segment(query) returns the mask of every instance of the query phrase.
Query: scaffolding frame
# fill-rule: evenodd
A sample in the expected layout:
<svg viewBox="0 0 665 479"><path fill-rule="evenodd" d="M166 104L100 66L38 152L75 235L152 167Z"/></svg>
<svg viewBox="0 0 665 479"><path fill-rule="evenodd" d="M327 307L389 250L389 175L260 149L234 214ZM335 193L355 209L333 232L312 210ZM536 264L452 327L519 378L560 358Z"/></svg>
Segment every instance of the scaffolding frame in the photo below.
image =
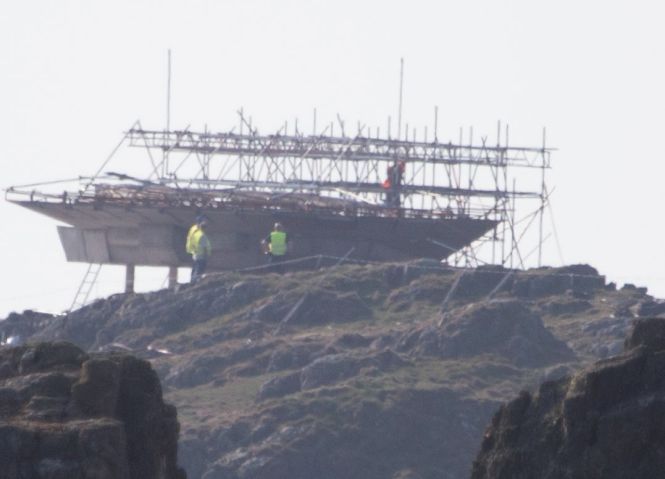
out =
<svg viewBox="0 0 665 479"><path fill-rule="evenodd" d="M115 202L125 201L163 207L176 201L193 203L222 202L241 208L266 207L252 201L252 194L268 193L276 201L275 205L328 214L432 219L466 217L495 221L498 225L486 235L447 258L455 266L475 266L489 264L524 268L529 255L538 252L538 267L542 264L544 217L551 193L546 184L546 171L551 168L552 149L546 146L546 130L540 147L509 146L509 129L507 125L502 143L500 122L497 129L496 144L490 145L486 136L478 143L473 142L473 130L469 129L466 142L461 128L458 142L439 142L435 125L433 141L403 139L380 136L378 127L374 136L360 123L353 136L346 136L343 121L338 117L340 135L333 135L334 125L329 123L319 134L306 135L298 130L297 120L292 134L287 134L287 123L274 134L260 134L240 109L238 127L226 132L178 130L145 130L138 120L132 125L92 177L79 177L80 186L77 191L53 194L33 189L47 184L8 188L6 196L26 195L42 201L87 202L112 197ZM144 149L150 163L150 174L143 178L104 171L123 146ZM386 170L404 164L403 178L398 188L399 206L386 205ZM527 232L537 228L537 245L527 254L523 253L523 241ZM518 216L518 206L530 201L538 204L527 214ZM528 172L533 181L523 185L523 172ZM127 180L139 184L140 188L127 187ZM449 254L453 248L439 244Z"/></svg>
<svg viewBox="0 0 665 479"><path fill-rule="evenodd" d="M299 131L296 120L293 134L287 134L288 123L272 134L260 134L240 109L238 128L227 132L176 130L144 130L138 121L125 135L130 147L145 149L150 159L152 171L148 180L156 184L185 190L267 192L281 196L305 194L328 198L349 198L362 205L354 214L365 215L435 218L463 216L495 220L498 224L489 234L454 254L451 259L454 265L473 266L489 264L523 268L530 254L538 253L538 266L542 265L542 247L548 237L544 237L544 216L550 197L545 174L551 167L552 148L547 147L545 129L540 147L509 146L509 128L506 124L502 145L502 126L498 123L496 145L490 145L487 137L481 138L480 144L474 143L471 128L466 142L461 128L459 142L438 142L436 132L434 141L420 141L412 140L381 137L377 127L375 136L360 123L353 137L344 134L344 122L338 118L341 135L333 136L334 124L328 124L320 134L307 135ZM404 163L403 181L399 186L400 205L397 209L384 206L386 170ZM525 235L534 228L538 228L537 245L527 255L522 252ZM518 217L518 205L528 200L538 203L527 215ZM535 180L518 189L518 181L524 171L535 172ZM479 251L488 247L491 252L487 259L482 259ZM153 150L161 151L161 161L157 162Z"/></svg>

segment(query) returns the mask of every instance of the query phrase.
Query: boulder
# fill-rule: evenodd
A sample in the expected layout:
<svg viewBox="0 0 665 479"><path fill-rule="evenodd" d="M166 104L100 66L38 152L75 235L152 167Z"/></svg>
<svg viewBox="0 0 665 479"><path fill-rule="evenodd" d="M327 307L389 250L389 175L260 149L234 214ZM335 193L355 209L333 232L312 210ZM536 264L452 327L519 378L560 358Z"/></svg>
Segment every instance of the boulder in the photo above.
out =
<svg viewBox="0 0 665 479"><path fill-rule="evenodd" d="M555 338L544 326L540 317L523 303L515 300L494 300L486 303L475 303L463 308L443 315L438 326L418 327L406 333L401 339L398 345L398 351L411 353L417 356L436 356L446 358L459 358L491 353L501 355L519 366L539 367L574 359L574 354L565 343Z"/></svg>
<svg viewBox="0 0 665 479"><path fill-rule="evenodd" d="M575 315L587 311L594 306L589 301L573 299L560 299L558 300L553 300L548 302L543 305L543 310L548 314L555 316L566 316Z"/></svg>
<svg viewBox="0 0 665 479"><path fill-rule="evenodd" d="M26 477L62 479L71 477L113 479L185 479L184 471L177 466L177 451L178 425L175 408L164 403L159 382L149 363L124 354L90 355L70 343L55 342L0 349L0 364L6 365L4 377L0 381L0 472L1 478L18 479Z"/></svg>
<svg viewBox="0 0 665 479"><path fill-rule="evenodd" d="M322 357L316 360L302 370L300 377L301 383L303 389L311 389L336 382L356 375L364 365L365 361L346 353L341 354L333 354Z"/></svg>
<svg viewBox="0 0 665 479"><path fill-rule="evenodd" d="M640 317L650 317L659 316L665 314L665 302L659 302L652 300L647 300L640 303L637 309L637 315Z"/></svg>
<svg viewBox="0 0 665 479"><path fill-rule="evenodd" d="M277 348L271 353L267 368L267 372L273 372L288 369L301 368L308 364L316 357L321 354L323 348L321 344L317 343L307 343L303 344L294 344L283 347Z"/></svg>
<svg viewBox="0 0 665 479"><path fill-rule="evenodd" d="M318 358L301 370L300 376L301 386L303 390L311 389L341 381L355 376L364 371L374 371L378 373L395 370L405 366L409 363L391 350L384 350L370 355L358 356L348 353L331 354Z"/></svg>
<svg viewBox="0 0 665 479"><path fill-rule="evenodd" d="M575 296L583 296L605 288L605 281L595 268L587 265L572 265L558 268L545 268L530 270L526 274L517 276L512 286L512 294L518 297L535 298L565 293L570 290Z"/></svg>
<svg viewBox="0 0 665 479"><path fill-rule="evenodd" d="M271 379L264 383L259 390L258 399L261 400L276 397L280 397L300 391L301 387L301 374L298 372L283 376L278 376Z"/></svg>

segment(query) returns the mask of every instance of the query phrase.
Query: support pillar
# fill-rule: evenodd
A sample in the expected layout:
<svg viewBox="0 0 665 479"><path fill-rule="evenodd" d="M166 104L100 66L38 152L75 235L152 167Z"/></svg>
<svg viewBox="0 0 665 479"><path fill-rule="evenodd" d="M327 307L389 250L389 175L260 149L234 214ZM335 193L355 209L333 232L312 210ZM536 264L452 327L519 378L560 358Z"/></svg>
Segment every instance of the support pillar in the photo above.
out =
<svg viewBox="0 0 665 479"><path fill-rule="evenodd" d="M134 291L135 266L136 265L126 265L125 288L125 293L133 293Z"/></svg>
<svg viewBox="0 0 665 479"><path fill-rule="evenodd" d="M178 270L177 266L169 266L168 279L168 289L173 290L175 289L177 285L178 275Z"/></svg>

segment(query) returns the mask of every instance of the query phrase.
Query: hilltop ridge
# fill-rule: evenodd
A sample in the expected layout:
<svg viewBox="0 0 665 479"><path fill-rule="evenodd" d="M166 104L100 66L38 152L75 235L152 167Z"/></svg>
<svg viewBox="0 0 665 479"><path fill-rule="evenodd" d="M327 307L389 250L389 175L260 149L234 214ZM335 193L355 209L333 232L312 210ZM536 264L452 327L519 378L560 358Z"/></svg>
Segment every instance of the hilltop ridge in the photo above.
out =
<svg viewBox="0 0 665 479"><path fill-rule="evenodd" d="M275 274L226 273L213 275L198 284L146 294L115 295L60 317L33 313L13 314L0 324L0 332L30 340L69 340L89 351L126 350L150 360L161 379L168 400L177 406L182 427L179 458L191 478L219 479L400 478L466 478L492 412L523 389L535 389L540 382L568 375L595 361L621 352L624 338L636 317L661 313L664 308L642 288L627 286L618 291L591 267L582 265L517 272L493 266L467 270L443 267L429 260L397 264L345 265L332 269Z"/></svg>

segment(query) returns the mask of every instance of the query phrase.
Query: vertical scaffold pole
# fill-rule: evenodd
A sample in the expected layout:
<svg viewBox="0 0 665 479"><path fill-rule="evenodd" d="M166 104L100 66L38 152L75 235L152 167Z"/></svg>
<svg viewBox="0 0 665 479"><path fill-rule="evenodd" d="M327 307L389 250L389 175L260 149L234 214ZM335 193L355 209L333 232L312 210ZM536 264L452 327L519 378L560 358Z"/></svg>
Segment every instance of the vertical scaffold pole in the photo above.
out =
<svg viewBox="0 0 665 479"><path fill-rule="evenodd" d="M170 132L170 120L171 98L171 49L168 49L167 62L167 88L166 111L166 133ZM168 177L169 171L168 159L169 153L169 148L165 147L163 151L163 164L162 177L164 178Z"/></svg>
<svg viewBox="0 0 665 479"><path fill-rule="evenodd" d="M178 273L178 267L176 266L169 266L168 277L168 289L173 290L175 289L177 285Z"/></svg>
<svg viewBox="0 0 665 479"><path fill-rule="evenodd" d="M402 113L403 95L403 80L404 60L402 57L400 60L400 78L399 93L398 116L397 135L397 139L400 140L401 138ZM408 137L408 131L407 134Z"/></svg>
<svg viewBox="0 0 665 479"><path fill-rule="evenodd" d="M538 267L542 266L543 233L544 212L547 199L545 195L546 191L545 177L546 169L546 128L543 127L542 143L541 172L541 190L540 195L541 203L539 219L539 233L538 256Z"/></svg>
<svg viewBox="0 0 665 479"><path fill-rule="evenodd" d="M131 264L126 265L125 286L125 293L134 293L135 271L135 265Z"/></svg>

